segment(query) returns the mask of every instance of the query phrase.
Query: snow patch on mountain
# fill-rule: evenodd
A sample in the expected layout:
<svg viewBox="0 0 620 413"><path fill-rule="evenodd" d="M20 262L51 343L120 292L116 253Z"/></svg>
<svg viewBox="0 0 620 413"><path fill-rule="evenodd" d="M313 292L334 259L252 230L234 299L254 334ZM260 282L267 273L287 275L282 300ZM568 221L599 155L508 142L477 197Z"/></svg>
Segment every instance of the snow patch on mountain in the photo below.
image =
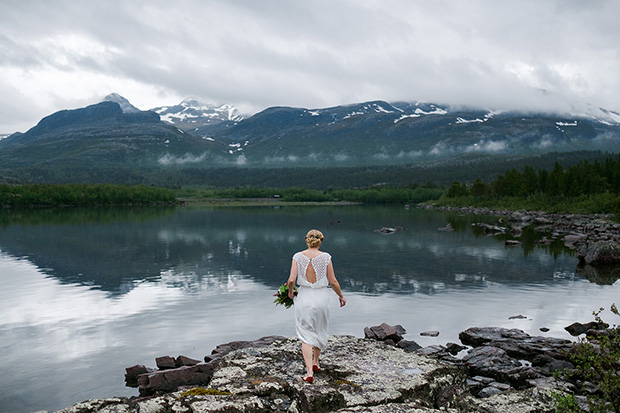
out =
<svg viewBox="0 0 620 413"><path fill-rule="evenodd" d="M435 109L431 111L425 111L420 108L415 109L415 114L424 115L446 115L448 112L444 109L432 105Z"/></svg>
<svg viewBox="0 0 620 413"><path fill-rule="evenodd" d="M444 115L448 114L448 111L445 109L433 104L429 104L422 102L418 102L414 104L415 108L412 112L410 108L404 109L394 106L400 113L403 113L400 117L394 120L395 124L403 120L411 118L418 118L423 116Z"/></svg>
<svg viewBox="0 0 620 413"><path fill-rule="evenodd" d="M475 119L468 120L461 117L457 117L456 122L454 123L458 124L477 123L481 123L485 122L485 120L477 118Z"/></svg>
<svg viewBox="0 0 620 413"><path fill-rule="evenodd" d="M415 113L413 114L403 115L399 117L400 118L394 120L394 122L395 124L405 119L410 118L416 118L422 116L419 114L415 114Z"/></svg>
<svg viewBox="0 0 620 413"><path fill-rule="evenodd" d="M403 110L399 108L393 106L388 103L384 102L369 102L364 104L360 108L358 104L358 109L351 112L346 115L342 118L343 120L351 118L355 116L366 115L372 113L380 113L391 114L396 113L403 112Z"/></svg>
<svg viewBox="0 0 620 413"><path fill-rule="evenodd" d="M558 122L560 121L556 122L556 125L560 127L575 126L577 126L577 121L569 122Z"/></svg>
<svg viewBox="0 0 620 413"><path fill-rule="evenodd" d="M151 110L159 114L162 121L181 126L200 126L204 125L230 121L236 123L244 119L235 106L229 104L217 105L204 102L196 98L187 98L179 104L171 106L162 106Z"/></svg>

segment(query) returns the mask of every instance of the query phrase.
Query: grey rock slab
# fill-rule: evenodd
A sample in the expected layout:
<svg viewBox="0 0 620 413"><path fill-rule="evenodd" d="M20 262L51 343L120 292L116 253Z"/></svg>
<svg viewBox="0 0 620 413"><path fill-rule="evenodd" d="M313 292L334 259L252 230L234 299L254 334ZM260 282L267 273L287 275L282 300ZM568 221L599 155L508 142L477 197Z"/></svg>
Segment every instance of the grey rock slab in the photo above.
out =
<svg viewBox="0 0 620 413"><path fill-rule="evenodd" d="M259 392L258 385L267 381L274 387L272 392L287 392L297 394L304 408L328 403L334 406L343 403L341 407L374 404L400 400L410 394L424 393L422 389L441 387L460 380L464 383L464 373L456 367L371 340L363 340L348 336L332 336L329 341L328 348L322 355L321 362L324 371L317 374L313 385L309 385L300 379L305 373L301 356L300 341L293 339L283 342L276 342L269 347L258 349L258 355L251 355L241 352L231 353L224 358L222 367L214 373L210 386L222 390L237 394L255 394ZM432 398L433 394L427 394L427 398Z"/></svg>
<svg viewBox="0 0 620 413"><path fill-rule="evenodd" d="M488 377L476 377L467 381L465 366L430 358L422 354L411 353L379 341L345 336L331 336L327 348L321 355L321 371L316 373L313 385L300 380L305 372L301 352L301 344L298 339L274 340L268 345L259 342L256 347L241 345L229 346L212 364L192 366L141 375L140 379L149 376L163 378L167 376L190 372L194 369L212 369L209 382L201 386L219 392L214 395L182 395L181 391L138 398L93 399L64 409L60 413L163 413L262 412L266 411L295 412L463 412L468 411L491 412L552 412L554 407L550 389L509 390L505 382L512 383L514 374L523 372L523 368L509 365L502 383L492 383L498 378L479 372ZM468 390L474 385L501 391L483 399L472 396ZM479 350L480 362L484 364L485 349ZM503 349L495 349L502 358Z"/></svg>

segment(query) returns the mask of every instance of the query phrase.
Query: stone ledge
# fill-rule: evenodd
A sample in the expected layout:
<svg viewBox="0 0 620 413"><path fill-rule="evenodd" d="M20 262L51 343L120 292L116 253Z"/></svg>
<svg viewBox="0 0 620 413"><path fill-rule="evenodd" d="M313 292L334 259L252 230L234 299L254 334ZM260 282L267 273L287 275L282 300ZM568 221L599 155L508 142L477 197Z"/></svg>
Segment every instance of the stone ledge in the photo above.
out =
<svg viewBox="0 0 620 413"><path fill-rule="evenodd" d="M118 412L141 412L162 413L171 411L180 412L263 412L267 411L296 412L464 412L473 411L496 412L554 412L552 393L557 387L551 378L543 376L534 369L529 369L536 377L524 384L520 390L505 382L508 378L469 377L473 370L471 364L454 358L445 347L440 346L428 356L421 351L411 352L375 339L346 336L330 336L328 350L323 353L321 361L322 370L316 374L314 384L310 385L300 380L305 372L301 356L300 343L296 338L270 337L251 342L235 342L220 346L207 362L175 369L182 371L197 369L211 372L211 376L194 385L179 384L171 393L162 394L162 390L156 390L153 395L146 397L100 399L88 401L63 409L60 413ZM537 341L517 330L490 329L476 329L477 339L484 349L491 341L509 337L522 341ZM171 369L141 374L139 380L165 377L176 370ZM213 395L183 395L182 391L198 386L210 389ZM477 386L485 390L477 398L472 390Z"/></svg>

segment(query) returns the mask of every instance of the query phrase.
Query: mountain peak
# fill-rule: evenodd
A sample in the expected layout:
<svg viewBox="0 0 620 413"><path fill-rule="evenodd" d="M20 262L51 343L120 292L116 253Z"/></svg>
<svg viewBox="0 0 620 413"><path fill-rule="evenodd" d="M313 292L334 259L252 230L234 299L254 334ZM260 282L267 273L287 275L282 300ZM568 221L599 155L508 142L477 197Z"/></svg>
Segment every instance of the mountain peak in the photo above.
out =
<svg viewBox="0 0 620 413"><path fill-rule="evenodd" d="M127 99L120 95L116 93L109 93L104 99L104 101L108 101L118 103L122 109L123 113L136 113L141 111L131 104Z"/></svg>
<svg viewBox="0 0 620 413"><path fill-rule="evenodd" d="M189 107L197 109L204 109L208 110L218 106L217 105L207 102L204 101L198 98L193 97L189 97L181 101L180 105L185 107Z"/></svg>
<svg viewBox="0 0 620 413"><path fill-rule="evenodd" d="M231 122L236 123L240 121L244 118L233 105L227 104L218 105L205 102L197 98L189 97L178 104L173 106L164 106L152 109L151 110L159 114L163 120L181 127L201 127L199 126L218 124L224 122Z"/></svg>

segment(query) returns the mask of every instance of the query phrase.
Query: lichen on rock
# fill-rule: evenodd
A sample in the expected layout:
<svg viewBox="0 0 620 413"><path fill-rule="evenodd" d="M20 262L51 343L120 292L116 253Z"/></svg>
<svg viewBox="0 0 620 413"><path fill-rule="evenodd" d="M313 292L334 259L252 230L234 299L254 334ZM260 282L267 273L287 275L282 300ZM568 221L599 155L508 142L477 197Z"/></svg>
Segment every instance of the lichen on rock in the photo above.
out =
<svg viewBox="0 0 620 413"><path fill-rule="evenodd" d="M436 412L554 412L552 377L541 377L541 370L525 369L502 358L513 352L521 355L526 345L548 357L555 354L551 347L567 345L564 341L531 337L521 331L492 328L471 328L462 334L478 349L470 350L471 362L456 360L445 346L431 352L417 351L412 352L373 338L358 338L351 336L330 336L327 350L321 354L321 370L315 374L314 385L302 381L305 371L298 338L265 337L254 342L235 342L219 346L204 363L138 375L138 382L148 387L151 379L163 388L149 387L151 394L147 397L94 400L67 408L61 413L116 412L165 413L173 411L181 413L232 412ZM474 363L475 356L484 353L492 344L506 367L498 373L484 370L485 363ZM527 381L531 372L538 381L545 380L543 388L530 381L527 388L520 388L514 374L528 372L521 380ZM179 378L204 382L199 384L177 382ZM469 377L475 371L484 376ZM203 389L186 391L199 386ZM166 376L173 381L166 382Z"/></svg>

